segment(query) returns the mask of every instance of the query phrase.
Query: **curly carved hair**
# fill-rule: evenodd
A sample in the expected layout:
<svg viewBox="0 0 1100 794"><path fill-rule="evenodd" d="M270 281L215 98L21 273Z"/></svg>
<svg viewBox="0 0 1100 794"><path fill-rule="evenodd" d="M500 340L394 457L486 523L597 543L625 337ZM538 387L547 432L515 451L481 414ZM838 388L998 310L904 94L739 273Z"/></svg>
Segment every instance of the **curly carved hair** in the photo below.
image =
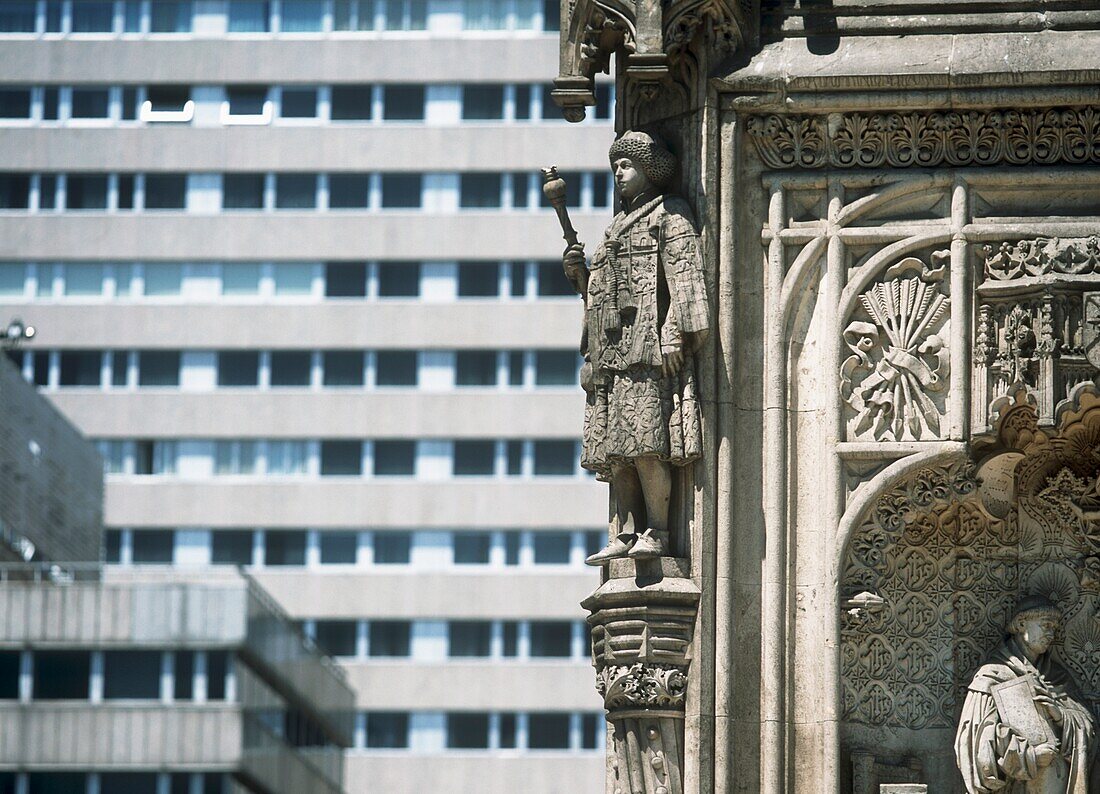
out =
<svg viewBox="0 0 1100 794"><path fill-rule="evenodd" d="M633 161L656 187L665 187L672 178L676 165L676 159L661 140L647 133L639 131L627 131L610 146L609 159L612 164L618 159L625 157Z"/></svg>

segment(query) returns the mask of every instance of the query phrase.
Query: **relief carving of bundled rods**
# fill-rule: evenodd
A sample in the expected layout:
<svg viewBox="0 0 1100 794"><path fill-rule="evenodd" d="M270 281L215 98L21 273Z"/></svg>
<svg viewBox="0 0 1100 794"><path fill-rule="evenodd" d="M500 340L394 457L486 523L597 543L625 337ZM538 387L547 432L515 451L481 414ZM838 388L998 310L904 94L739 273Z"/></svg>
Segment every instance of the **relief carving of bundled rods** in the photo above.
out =
<svg viewBox="0 0 1100 794"><path fill-rule="evenodd" d="M852 113L827 116L758 116L749 118L745 127L761 159L770 168L858 167L862 168L954 165L1100 163L1100 107L1066 109L891 113L877 114Z"/></svg>
<svg viewBox="0 0 1100 794"><path fill-rule="evenodd" d="M604 697L605 708L655 707L678 708L683 706L687 681L684 669L667 665L637 663L627 666L608 666L597 671L596 691Z"/></svg>
<svg viewBox="0 0 1100 794"><path fill-rule="evenodd" d="M999 246L985 245L978 250L984 259L987 279L1002 281L1054 273L1073 275L1092 274L1100 272L1100 238L1094 236L1086 238L1041 238L1011 242L1002 242Z"/></svg>

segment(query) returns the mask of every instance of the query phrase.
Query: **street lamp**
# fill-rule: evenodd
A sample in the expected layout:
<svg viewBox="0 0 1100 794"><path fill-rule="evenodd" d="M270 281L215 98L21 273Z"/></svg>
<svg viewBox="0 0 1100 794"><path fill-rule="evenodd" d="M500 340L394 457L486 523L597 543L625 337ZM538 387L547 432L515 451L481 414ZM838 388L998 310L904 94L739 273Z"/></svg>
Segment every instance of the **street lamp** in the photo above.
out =
<svg viewBox="0 0 1100 794"><path fill-rule="evenodd" d="M21 319L15 318L10 321L0 338L0 345L5 349L14 349L24 340L30 339L34 337L36 333L35 327L24 323Z"/></svg>

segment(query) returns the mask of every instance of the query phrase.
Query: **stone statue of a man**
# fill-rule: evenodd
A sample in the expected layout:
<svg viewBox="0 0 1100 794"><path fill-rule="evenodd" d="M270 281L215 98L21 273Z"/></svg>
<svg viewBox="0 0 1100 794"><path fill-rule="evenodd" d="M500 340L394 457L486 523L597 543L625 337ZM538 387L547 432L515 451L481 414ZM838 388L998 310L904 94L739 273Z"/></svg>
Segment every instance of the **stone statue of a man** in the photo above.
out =
<svg viewBox="0 0 1100 794"><path fill-rule="evenodd" d="M663 192L675 169L675 158L658 139L643 132L627 132L612 144L608 157L623 203L586 269L582 245L570 246L562 257L566 275L585 300L585 322L581 348L586 358L581 380L587 394L582 465L611 483L616 500L619 532L606 547L588 558L587 563L600 566L617 557L651 558L668 554L669 512L673 467L688 464L701 454L701 432L693 354L709 329L709 312L696 230L687 203Z"/></svg>
<svg viewBox="0 0 1100 794"><path fill-rule="evenodd" d="M957 731L955 745L956 759L969 794L1088 794L1090 768L1095 748L1095 719L1082 701L1068 672L1048 656L1062 613L1043 597L1029 596L1020 602L1009 624L1007 639L978 670L968 688Z"/></svg>

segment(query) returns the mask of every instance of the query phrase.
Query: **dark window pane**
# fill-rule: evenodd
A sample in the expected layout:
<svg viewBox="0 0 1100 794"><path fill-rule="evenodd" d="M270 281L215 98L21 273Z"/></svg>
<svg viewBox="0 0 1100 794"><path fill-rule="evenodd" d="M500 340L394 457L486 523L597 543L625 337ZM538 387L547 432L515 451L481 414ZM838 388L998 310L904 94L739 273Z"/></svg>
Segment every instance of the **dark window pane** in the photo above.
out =
<svg viewBox="0 0 1100 794"><path fill-rule="evenodd" d="M385 208L419 208L421 204L422 177L418 174L383 174L381 180L382 189L381 206Z"/></svg>
<svg viewBox="0 0 1100 794"><path fill-rule="evenodd" d="M373 538L374 564L409 564L411 555L411 535L406 532L375 532Z"/></svg>
<svg viewBox="0 0 1100 794"><path fill-rule="evenodd" d="M110 0L74 0L72 7L71 30L75 33L89 33L93 32L106 33L113 32L114 3Z"/></svg>
<svg viewBox="0 0 1100 794"><path fill-rule="evenodd" d="M596 85L595 94L596 99L595 114L596 119L606 120L611 118L613 108L612 97L612 88L610 84L606 83L600 83Z"/></svg>
<svg viewBox="0 0 1100 794"><path fill-rule="evenodd" d="M454 551L453 551L454 564L488 564L490 555L491 539L490 533L484 532L463 532L453 534Z"/></svg>
<svg viewBox="0 0 1100 794"><path fill-rule="evenodd" d="M138 113L137 90L132 87L123 87L121 98L121 119L127 121L132 121L137 119Z"/></svg>
<svg viewBox="0 0 1100 794"><path fill-rule="evenodd" d="M160 651L105 651L104 657L103 699L136 699L155 700L160 698L161 656Z"/></svg>
<svg viewBox="0 0 1100 794"><path fill-rule="evenodd" d="M141 0L124 0L124 33L141 33L142 17Z"/></svg>
<svg viewBox="0 0 1100 794"><path fill-rule="evenodd" d="M506 712L499 715L500 747L503 749L514 749L516 746L516 713Z"/></svg>
<svg viewBox="0 0 1100 794"><path fill-rule="evenodd" d="M326 655L347 657L356 655L356 646L357 624L352 620L318 620L315 624L315 643Z"/></svg>
<svg viewBox="0 0 1100 794"><path fill-rule="evenodd" d="M379 351L376 355L376 385L381 386L417 386L417 355L415 351Z"/></svg>
<svg viewBox="0 0 1100 794"><path fill-rule="evenodd" d="M316 209L317 174L277 174L276 179L276 207L280 209Z"/></svg>
<svg viewBox="0 0 1100 794"><path fill-rule="evenodd" d="M281 7L281 31L286 32L321 32L324 9L324 0L283 0Z"/></svg>
<svg viewBox="0 0 1100 794"><path fill-rule="evenodd" d="M226 209L263 209L264 203L265 175L258 173L223 174L223 195L222 206Z"/></svg>
<svg viewBox="0 0 1100 794"><path fill-rule="evenodd" d="M356 562L358 542L358 534L353 531L333 531L320 533L320 560L322 564L352 564Z"/></svg>
<svg viewBox="0 0 1100 794"><path fill-rule="evenodd" d="M502 85L464 85L463 90L463 98L462 119L467 120L498 120L503 118L504 92Z"/></svg>
<svg viewBox="0 0 1100 794"><path fill-rule="evenodd" d="M0 209L27 209L29 205L30 179L29 175L23 174L0 174Z"/></svg>
<svg viewBox="0 0 1100 794"><path fill-rule="evenodd" d="M178 651L174 653L173 666L174 675L173 696L175 700L191 700L193 696L193 685L195 662L195 651Z"/></svg>
<svg viewBox="0 0 1100 794"><path fill-rule="evenodd" d="M33 381L35 386L47 386L49 382L49 353L44 351L35 351L32 358L33 372Z"/></svg>
<svg viewBox="0 0 1100 794"><path fill-rule="evenodd" d="M489 715L485 713L448 713L446 717L447 723L447 749L483 749L489 747Z"/></svg>
<svg viewBox="0 0 1100 794"><path fill-rule="evenodd" d="M381 263L378 267L378 287L379 297L419 297L420 269L420 263Z"/></svg>
<svg viewBox="0 0 1100 794"><path fill-rule="evenodd" d="M560 3L556 0L544 0L543 5L543 27L544 31L558 31L560 28Z"/></svg>
<svg viewBox="0 0 1100 794"><path fill-rule="evenodd" d="M534 534L534 564L567 564L570 560L571 537L568 532L542 532Z"/></svg>
<svg viewBox="0 0 1100 794"><path fill-rule="evenodd" d="M15 700L19 698L20 659L21 655L19 651L0 651L0 700Z"/></svg>
<svg viewBox="0 0 1100 794"><path fill-rule="evenodd" d="M138 351L138 382L140 386L178 386L181 363L181 353L177 351Z"/></svg>
<svg viewBox="0 0 1100 794"><path fill-rule="evenodd" d="M33 698L37 700L79 699L86 700L89 696L90 651L46 651L40 650L34 652Z"/></svg>
<svg viewBox="0 0 1100 794"><path fill-rule="evenodd" d="M229 659L228 651L208 651L207 656L207 699L213 701L220 701L226 698L226 678L228 673Z"/></svg>
<svg viewBox="0 0 1100 794"><path fill-rule="evenodd" d="M306 536L305 531L267 530L265 534L265 564L271 566L300 566L305 564Z"/></svg>
<svg viewBox="0 0 1100 794"><path fill-rule="evenodd" d="M367 208L369 204L369 177L364 174L330 174L329 179L329 207L333 209Z"/></svg>
<svg viewBox="0 0 1100 794"><path fill-rule="evenodd" d="M84 210L107 209L108 179L106 175L87 175L69 174L66 180L66 208L72 210Z"/></svg>
<svg viewBox="0 0 1100 794"><path fill-rule="evenodd" d="M509 658L518 656L518 623L514 621L505 621L502 625L502 655Z"/></svg>
<svg viewBox="0 0 1100 794"><path fill-rule="evenodd" d="M192 13L192 0L152 0L151 7L150 28L151 32L176 33L186 33L191 31Z"/></svg>
<svg viewBox="0 0 1100 794"><path fill-rule="evenodd" d="M531 116L531 85L522 84L515 87L514 114L516 120L529 120Z"/></svg>
<svg viewBox="0 0 1100 794"><path fill-rule="evenodd" d="M218 386L254 386L258 385L259 355L257 351L220 351L218 355Z"/></svg>
<svg viewBox="0 0 1100 794"><path fill-rule="evenodd" d="M212 563L217 564L250 565L252 561L253 535L252 530L217 530L212 532L211 540L212 548Z"/></svg>
<svg viewBox="0 0 1100 794"><path fill-rule="evenodd" d="M362 443L357 440L322 440L321 445L321 476L358 476L362 474Z"/></svg>
<svg viewBox="0 0 1100 794"><path fill-rule="evenodd" d="M374 442L374 468L373 472L375 476L412 476L415 472L416 443L412 441L396 440L383 440Z"/></svg>
<svg viewBox="0 0 1100 794"><path fill-rule="evenodd" d="M585 533L585 557L590 556L600 550L604 546L607 541L607 533L602 531L590 531Z"/></svg>
<svg viewBox="0 0 1100 794"><path fill-rule="evenodd" d="M317 90L312 88L282 88L281 117L286 118L315 118L317 114Z"/></svg>
<svg viewBox="0 0 1100 794"><path fill-rule="evenodd" d="M31 92L30 88L22 89L13 88L0 90L0 118L11 119L29 119L31 114Z"/></svg>
<svg viewBox="0 0 1100 794"><path fill-rule="evenodd" d="M337 387L342 386L355 387L364 385L364 354L360 351L323 351L324 386L328 387Z"/></svg>
<svg viewBox="0 0 1100 794"><path fill-rule="evenodd" d="M32 0L7 0L0 4L0 33L31 33L35 32L36 3Z"/></svg>
<svg viewBox="0 0 1100 794"><path fill-rule="evenodd" d="M606 208L610 206L611 195L610 192L610 174L603 172L592 174L592 206L595 208Z"/></svg>
<svg viewBox="0 0 1100 794"><path fill-rule="evenodd" d="M85 794L87 785L86 781L87 775L81 772L33 772L28 774L28 794Z"/></svg>
<svg viewBox="0 0 1100 794"><path fill-rule="evenodd" d="M561 264L557 262L545 262L537 264L537 292L540 297L575 296L576 292L564 274Z"/></svg>
<svg viewBox="0 0 1100 794"><path fill-rule="evenodd" d="M499 266L495 263L460 263L458 267L458 297L496 297L499 293Z"/></svg>
<svg viewBox="0 0 1100 794"><path fill-rule="evenodd" d="M102 353L98 351L60 351L60 377L59 386L100 386L100 372L102 361Z"/></svg>
<svg viewBox="0 0 1100 794"><path fill-rule="evenodd" d="M59 89L56 87L47 87L43 89L43 120L51 121L59 119Z"/></svg>
<svg viewBox="0 0 1100 794"><path fill-rule="evenodd" d="M539 386L572 386L577 384L580 360L578 354L570 350L562 351L551 351L541 350L536 352L535 359L535 383Z"/></svg>
<svg viewBox="0 0 1100 794"><path fill-rule="evenodd" d="M457 386L495 386L497 382L497 355L495 351L457 351L455 355L456 366L455 373L455 382Z"/></svg>
<svg viewBox="0 0 1100 794"><path fill-rule="evenodd" d="M371 621L369 625L369 655L373 657L408 657L410 653L410 642L411 626L408 621Z"/></svg>
<svg viewBox="0 0 1100 794"><path fill-rule="evenodd" d="M270 31L270 3L266 0L232 0L228 3L229 9L229 17L228 30L232 33L262 33Z"/></svg>
<svg viewBox="0 0 1100 794"><path fill-rule="evenodd" d="M524 208L528 207L528 174L524 173L515 173L511 175L512 187L512 206L515 208Z"/></svg>
<svg viewBox="0 0 1100 794"><path fill-rule="evenodd" d="M121 210L130 210L134 208L134 192L135 178L134 174L120 173L117 178L118 186L117 207Z"/></svg>
<svg viewBox="0 0 1100 794"><path fill-rule="evenodd" d="M576 445L574 441L538 440L534 442L534 475L571 475L575 473L576 451Z"/></svg>
<svg viewBox="0 0 1100 794"><path fill-rule="evenodd" d="M371 87L362 85L353 86L336 86L332 88L331 97L331 120L367 120L371 119L372 95Z"/></svg>
<svg viewBox="0 0 1100 794"><path fill-rule="evenodd" d="M57 177L54 175L39 175L39 209L55 209L57 205ZM2 201L2 184L3 178L0 176L0 201Z"/></svg>
<svg viewBox="0 0 1100 794"><path fill-rule="evenodd" d="M569 726L570 718L568 714L547 714L531 713L528 718L528 748L533 749L569 749Z"/></svg>
<svg viewBox="0 0 1100 794"><path fill-rule="evenodd" d="M460 208L497 208L501 206L501 175L497 173L462 173L460 177Z"/></svg>
<svg viewBox="0 0 1100 794"><path fill-rule="evenodd" d="M408 713L398 712L371 712L366 715L366 748L407 748L409 743L409 718Z"/></svg>
<svg viewBox="0 0 1100 794"><path fill-rule="evenodd" d="M425 97L425 86L383 86L383 119L388 120L420 120L424 119Z"/></svg>
<svg viewBox="0 0 1100 794"><path fill-rule="evenodd" d="M71 117L75 119L105 119L109 117L109 91L105 89L83 89L73 88L71 99Z"/></svg>
<svg viewBox="0 0 1100 794"><path fill-rule="evenodd" d="M147 174L145 178L145 209L154 210L186 209L187 177L183 174Z"/></svg>
<svg viewBox="0 0 1100 794"><path fill-rule="evenodd" d="M571 624L566 621L533 621L530 625L530 656L538 657L565 658L571 656L571 639L572 631Z"/></svg>
<svg viewBox="0 0 1100 794"><path fill-rule="evenodd" d="M147 100L150 104L150 110L154 112L182 112L191 98L191 87L178 85L155 85L147 87Z"/></svg>
<svg viewBox="0 0 1100 794"><path fill-rule="evenodd" d="M522 386L524 382L524 354L520 351L512 351L507 354L508 362L508 384L511 386ZM515 442L509 442L510 444Z"/></svg>
<svg viewBox="0 0 1100 794"><path fill-rule="evenodd" d="M174 542L174 532L170 530L138 530L133 532L133 540L132 551L134 563L145 564L169 564L173 562Z"/></svg>
<svg viewBox="0 0 1100 794"><path fill-rule="evenodd" d="M104 537L104 561L108 563L116 563L120 562L121 556L121 530L106 530Z"/></svg>
<svg viewBox="0 0 1100 794"><path fill-rule="evenodd" d="M326 263L325 268L325 297L364 297L366 293L366 265L362 263Z"/></svg>
<svg viewBox="0 0 1100 794"><path fill-rule="evenodd" d="M271 386L309 386L311 379L311 353L307 351L273 351L271 355L270 367L271 365L270 378Z"/></svg>
<svg viewBox="0 0 1100 794"><path fill-rule="evenodd" d="M495 442L490 440L460 440L454 442L454 450L453 473L457 476L490 476L494 473L495 451Z"/></svg>
<svg viewBox="0 0 1100 794"><path fill-rule="evenodd" d="M487 621L453 621L448 623L448 656L453 657L486 657L490 656L491 630L491 623Z"/></svg>
<svg viewBox="0 0 1100 794"><path fill-rule="evenodd" d="M519 565L519 560L520 544L521 538L519 532L515 531L510 531L505 533L504 538L505 564L510 566Z"/></svg>
<svg viewBox="0 0 1100 794"><path fill-rule="evenodd" d="M582 717L582 749L599 749L600 745L600 723L603 717L599 714L584 714Z"/></svg>

